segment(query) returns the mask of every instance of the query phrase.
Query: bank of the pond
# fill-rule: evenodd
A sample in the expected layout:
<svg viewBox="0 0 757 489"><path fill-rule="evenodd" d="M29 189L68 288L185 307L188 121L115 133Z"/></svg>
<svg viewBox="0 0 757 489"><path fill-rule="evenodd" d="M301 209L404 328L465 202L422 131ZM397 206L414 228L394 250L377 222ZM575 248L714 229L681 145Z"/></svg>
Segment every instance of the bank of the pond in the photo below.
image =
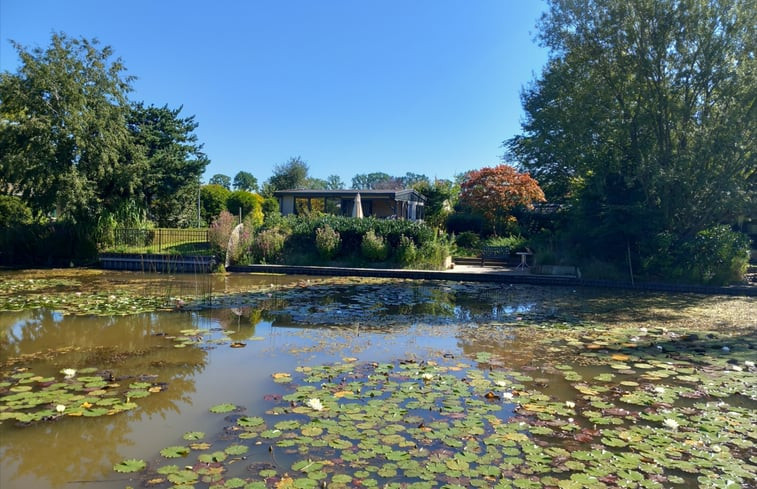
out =
<svg viewBox="0 0 757 489"><path fill-rule="evenodd" d="M538 275L508 267L469 266L463 265L447 270L420 270L335 267L256 264L252 265L227 267L226 271L237 273L255 273L288 274L322 276L349 276L429 280L488 282L511 284L519 284L608 288L664 292L743 296L757 297L757 286L745 285L723 286L710 286L640 282L632 283L604 280L591 280L565 275Z"/></svg>

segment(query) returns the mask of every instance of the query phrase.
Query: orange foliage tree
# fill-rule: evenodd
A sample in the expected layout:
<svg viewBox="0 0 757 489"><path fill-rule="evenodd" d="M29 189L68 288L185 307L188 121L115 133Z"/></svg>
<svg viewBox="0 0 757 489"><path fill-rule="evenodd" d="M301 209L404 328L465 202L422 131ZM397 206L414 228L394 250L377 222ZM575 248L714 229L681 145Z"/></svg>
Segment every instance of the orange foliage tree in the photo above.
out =
<svg viewBox="0 0 757 489"><path fill-rule="evenodd" d="M494 167L487 167L469 172L466 179L461 185L460 202L481 214L490 221L496 234L498 224L502 223L515 222L515 218L510 212L515 208L521 206L529 209L533 208L533 202L545 202L544 194L537 181L531 177L529 173L519 173L511 166L502 164Z"/></svg>

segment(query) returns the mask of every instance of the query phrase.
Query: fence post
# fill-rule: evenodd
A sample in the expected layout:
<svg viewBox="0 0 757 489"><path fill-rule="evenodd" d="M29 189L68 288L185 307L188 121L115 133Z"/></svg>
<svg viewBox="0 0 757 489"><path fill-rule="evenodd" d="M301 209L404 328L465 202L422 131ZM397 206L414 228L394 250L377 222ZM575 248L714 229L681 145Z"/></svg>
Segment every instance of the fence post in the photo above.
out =
<svg viewBox="0 0 757 489"><path fill-rule="evenodd" d="M160 228L158 228L158 252L160 253L162 250L162 229Z"/></svg>

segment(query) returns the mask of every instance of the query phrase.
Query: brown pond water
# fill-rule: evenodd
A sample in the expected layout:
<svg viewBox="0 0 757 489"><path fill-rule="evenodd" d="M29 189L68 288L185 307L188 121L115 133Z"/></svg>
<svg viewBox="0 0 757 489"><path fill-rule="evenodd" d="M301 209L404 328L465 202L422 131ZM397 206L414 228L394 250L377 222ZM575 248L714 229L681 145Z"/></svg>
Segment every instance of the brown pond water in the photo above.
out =
<svg viewBox="0 0 757 489"><path fill-rule="evenodd" d="M141 482L113 471L114 464L129 458L152 460L167 446L187 444L181 436L188 431L222 433L227 422L208 408L224 402L244 407L249 415L259 415L271 408L270 398L288 391L271 376L278 372L293 372L297 367L323 365L352 356L364 362L388 362L399 360L452 359L488 369L508 368L532 373L542 385L544 393L561 402L574 398L573 386L553 367L561 362L571 363L586 378L611 371L607 368L585 364L561 350L557 338L565 328L593 321L615 322L618 326L715 327L726 325L735 333L754 334L755 303L747 299L637 295L591 290L374 280L328 279L258 275L218 276L174 276L80 271L74 272L0 272L0 282L21 284L14 295L65 294L69 304L100 292L162 299L168 310L124 315L62 314L56 307L0 312L0 378L25 369L43 377L61 377L61 370L93 367L122 384L146 379L163 390L138 400L138 407L122 413L97 417L64 417L20 426L8 420L0 423L0 489L31 488L121 488ZM36 290L24 288L24 281L57 278L72 281ZM201 330L198 341L184 345L178 342L183 330ZM546 328L520 327L518 323L550 326ZM256 460L253 454L237 472Z"/></svg>

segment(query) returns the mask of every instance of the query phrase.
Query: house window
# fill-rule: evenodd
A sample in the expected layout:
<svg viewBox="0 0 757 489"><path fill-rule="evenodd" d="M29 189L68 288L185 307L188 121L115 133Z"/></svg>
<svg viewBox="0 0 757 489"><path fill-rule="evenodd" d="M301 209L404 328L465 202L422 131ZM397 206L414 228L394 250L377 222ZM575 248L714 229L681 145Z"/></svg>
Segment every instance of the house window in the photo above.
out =
<svg viewBox="0 0 757 489"><path fill-rule="evenodd" d="M296 197L295 200L294 210L296 215L308 215L310 211L309 204L309 199L305 197Z"/></svg>
<svg viewBox="0 0 757 489"><path fill-rule="evenodd" d="M341 214L342 199L335 197L326 197L325 200L325 212L329 214L336 215Z"/></svg>

